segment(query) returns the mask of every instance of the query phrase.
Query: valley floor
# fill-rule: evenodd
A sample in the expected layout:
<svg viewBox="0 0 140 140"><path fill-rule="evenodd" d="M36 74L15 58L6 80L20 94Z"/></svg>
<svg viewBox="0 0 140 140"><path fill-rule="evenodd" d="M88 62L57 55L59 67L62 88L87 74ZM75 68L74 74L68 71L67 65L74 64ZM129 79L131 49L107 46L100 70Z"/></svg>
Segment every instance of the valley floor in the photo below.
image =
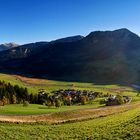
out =
<svg viewBox="0 0 140 140"><path fill-rule="evenodd" d="M47 140L45 139L52 140L63 140L72 139L79 140L77 139L84 140L88 140L86 139L94 140L92 139L101 140L139 140L140 138L140 107L136 107L134 108L129 110L121 113L110 115L105 117L101 117L101 116L95 119L84 121L67 123L54 125L50 124L34 123L10 123L6 122L4 123L0 122L0 134L1 140L5 139L9 139L20 140L18 139L27 140L35 139L42 140Z"/></svg>
<svg viewBox="0 0 140 140"><path fill-rule="evenodd" d="M60 108L52 108L48 109L48 107L41 105L31 104L27 107L23 107L23 105L19 104L13 104L0 107L0 139L3 140L20 140L30 140L34 139L41 140L66 140L70 139L75 140L94 140L92 139L101 140L140 140L140 96L137 96L137 92L129 86L113 85L96 85L92 83L65 82L42 79L38 79L30 78L14 75L0 74L0 79L6 81L4 82L9 82L13 85L18 85L22 87L27 87L30 93L37 94L39 89L46 89L47 92L52 92L53 90L66 89L87 90L91 90L101 92L106 94L110 93L114 95L119 94L132 97L132 103L118 106L104 107L103 108L104 104L100 104L100 98L95 99L92 105L88 104L79 106L75 105L71 106L63 106Z"/></svg>

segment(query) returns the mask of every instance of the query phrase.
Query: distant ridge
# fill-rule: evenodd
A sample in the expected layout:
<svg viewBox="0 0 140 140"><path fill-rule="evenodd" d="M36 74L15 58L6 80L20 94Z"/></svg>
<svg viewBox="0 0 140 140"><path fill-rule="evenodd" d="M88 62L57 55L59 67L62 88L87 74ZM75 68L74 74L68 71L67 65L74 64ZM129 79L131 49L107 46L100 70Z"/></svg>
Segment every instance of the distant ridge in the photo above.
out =
<svg viewBox="0 0 140 140"><path fill-rule="evenodd" d="M84 38L83 36L79 35L75 36L73 36L59 39L52 41L50 42L53 43L60 43L73 42L78 41Z"/></svg>
<svg viewBox="0 0 140 140"><path fill-rule="evenodd" d="M0 44L0 51L6 50L11 48L20 46L20 45L13 42L9 42L11 43Z"/></svg>

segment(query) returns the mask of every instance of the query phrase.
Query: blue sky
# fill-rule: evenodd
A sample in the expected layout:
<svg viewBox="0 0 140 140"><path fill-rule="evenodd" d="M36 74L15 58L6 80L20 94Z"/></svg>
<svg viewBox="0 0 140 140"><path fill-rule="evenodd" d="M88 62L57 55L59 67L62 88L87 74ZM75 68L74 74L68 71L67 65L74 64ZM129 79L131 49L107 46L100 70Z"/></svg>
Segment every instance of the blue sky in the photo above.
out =
<svg viewBox="0 0 140 140"><path fill-rule="evenodd" d="M140 35L140 0L0 0L0 43L11 42L16 42L22 44L30 42L43 41L47 41L52 40L63 37L75 35L87 35L89 32L97 30L112 30L120 28L127 28L136 33Z"/></svg>

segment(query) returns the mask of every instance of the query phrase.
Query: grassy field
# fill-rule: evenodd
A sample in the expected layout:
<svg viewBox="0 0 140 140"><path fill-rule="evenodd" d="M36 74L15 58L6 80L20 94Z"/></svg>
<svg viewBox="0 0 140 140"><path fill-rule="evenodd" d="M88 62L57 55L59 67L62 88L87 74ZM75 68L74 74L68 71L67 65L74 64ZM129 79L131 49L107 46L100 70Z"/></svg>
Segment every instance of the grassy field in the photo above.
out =
<svg viewBox="0 0 140 140"><path fill-rule="evenodd" d="M139 140L140 138L140 115L139 117L140 112L140 108L136 108L136 109L129 110L129 111L112 115L104 117L100 117L96 119L86 121L70 123L54 125L44 124L36 124L38 123L32 124L26 124L18 123L20 124L12 123L0 123L0 134L1 140L6 139L10 139L19 140L17 139L28 140L34 139L43 140L66 140L70 139L76 140L80 139L81 140L88 140L86 139L93 140L93 139L100 140Z"/></svg>
<svg viewBox="0 0 140 140"><path fill-rule="evenodd" d="M94 108L102 106L104 106L104 104L100 104L99 101L100 103L100 99L97 99L93 101L93 104L83 105L79 105L67 106L63 106L60 108L53 107L49 108L47 106L34 104L29 104L29 106L25 107L24 108L22 104L13 104L2 106L1 105L0 111L0 115L3 114L12 115L10 114L15 115L25 115L40 114L45 114L57 112L61 112L65 111L78 109L85 108Z"/></svg>
<svg viewBox="0 0 140 140"><path fill-rule="evenodd" d="M108 115L116 114L128 111L129 110L131 110L135 108L140 108L140 103L135 103L131 104L127 104L118 106L109 107L91 108L87 108L71 109L56 111L47 114L27 115L23 114L25 115L0 115L0 121L12 122L18 122L33 123L37 123L54 124L67 123L81 121L98 118L101 117L110 116Z"/></svg>
<svg viewBox="0 0 140 140"><path fill-rule="evenodd" d="M52 120L53 121L60 122L62 123L57 125L51 124L43 123L16 123L0 122L0 138L1 140L5 139L10 140L8 139L19 140L30 140L34 139L41 140L65 140L69 139L76 140L94 140L92 139L101 140L140 140L140 106L134 105L133 106L133 102L140 102L140 97L135 95L138 93L128 86L112 85L98 85L91 83L66 82L49 80L45 79L38 79L30 78L14 75L2 74L1 72L0 76L0 80L5 80L3 81L9 82L14 85L18 85L23 87L27 87L30 93L36 94L39 89L45 89L49 92L54 91L52 90L67 89L90 90L99 92L115 94L119 93L123 95L127 95L132 97L132 102L129 107L129 105L117 107L111 107L106 109L102 108L97 109L93 109L104 105L99 104L101 99L97 98L91 105L69 106L63 106L58 109L54 107L50 108L42 105L31 104L27 107L25 107L21 104L7 105L0 108L0 117L7 115L8 118L13 117L9 115L28 115L51 114L48 118L48 122ZM62 122L67 122L63 124Z"/></svg>

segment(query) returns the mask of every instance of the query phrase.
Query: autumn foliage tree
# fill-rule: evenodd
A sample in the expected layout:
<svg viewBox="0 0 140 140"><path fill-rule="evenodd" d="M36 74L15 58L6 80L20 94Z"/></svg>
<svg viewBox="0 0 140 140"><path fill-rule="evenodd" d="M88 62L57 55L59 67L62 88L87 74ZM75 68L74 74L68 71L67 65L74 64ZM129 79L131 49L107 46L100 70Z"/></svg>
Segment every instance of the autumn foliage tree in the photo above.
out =
<svg viewBox="0 0 140 140"><path fill-rule="evenodd" d="M3 96L2 100L3 104L3 106L7 104L8 104L8 98L4 96Z"/></svg>
<svg viewBox="0 0 140 140"><path fill-rule="evenodd" d="M83 105L87 104L89 100L87 96L81 96L81 104Z"/></svg>
<svg viewBox="0 0 140 140"><path fill-rule="evenodd" d="M17 103L17 99L14 93L12 96L12 103L15 104Z"/></svg>

